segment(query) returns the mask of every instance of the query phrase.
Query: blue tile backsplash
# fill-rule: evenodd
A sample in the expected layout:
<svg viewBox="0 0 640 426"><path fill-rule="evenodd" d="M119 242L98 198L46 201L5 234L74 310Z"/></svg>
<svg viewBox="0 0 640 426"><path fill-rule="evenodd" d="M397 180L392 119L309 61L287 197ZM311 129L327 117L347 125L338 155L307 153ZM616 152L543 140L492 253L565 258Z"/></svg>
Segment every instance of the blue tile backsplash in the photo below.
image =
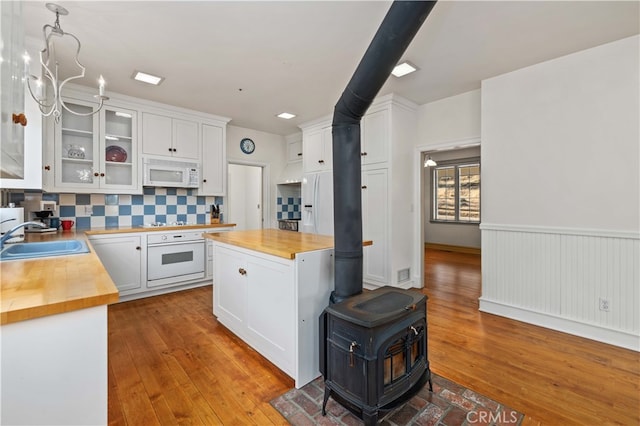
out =
<svg viewBox="0 0 640 426"><path fill-rule="evenodd" d="M76 221L76 229L103 228L110 228L122 226L138 226L154 222L168 223L181 221L196 224L209 224L209 208L211 204L223 205L223 197L203 196L194 195L191 189L144 187L144 195L112 194L72 194L42 193L38 191L10 192L10 201L19 206L24 199L40 198L47 201L56 201L58 208L57 215L62 219L70 219ZM85 206L91 206L91 214L86 213Z"/></svg>
<svg viewBox="0 0 640 426"><path fill-rule="evenodd" d="M301 219L301 197L277 197L277 219Z"/></svg>

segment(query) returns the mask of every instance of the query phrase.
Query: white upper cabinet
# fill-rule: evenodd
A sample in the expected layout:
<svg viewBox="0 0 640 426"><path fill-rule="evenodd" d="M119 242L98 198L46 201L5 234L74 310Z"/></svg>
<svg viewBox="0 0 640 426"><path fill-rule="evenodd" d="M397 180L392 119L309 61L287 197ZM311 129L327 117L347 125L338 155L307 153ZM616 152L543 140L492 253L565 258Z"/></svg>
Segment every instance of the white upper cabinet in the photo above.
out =
<svg viewBox="0 0 640 426"><path fill-rule="evenodd" d="M388 159L388 146L390 138L390 112L388 108L382 110L369 113L364 116L361 122L361 156L363 165L385 163Z"/></svg>
<svg viewBox="0 0 640 426"><path fill-rule="evenodd" d="M287 162L299 161L303 159L302 140L298 140L296 141L292 141L287 144Z"/></svg>
<svg viewBox="0 0 640 426"><path fill-rule="evenodd" d="M303 169L304 173L332 170L332 129L330 125L303 131Z"/></svg>
<svg viewBox="0 0 640 426"><path fill-rule="evenodd" d="M200 160L200 151L198 123L191 121L177 119L173 119L173 156L176 157Z"/></svg>
<svg viewBox="0 0 640 426"><path fill-rule="evenodd" d="M136 111L112 105L105 105L98 113L84 116L74 114L63 108L60 122L53 124L54 138L53 167L47 164L44 173L53 175L53 187L49 187L51 180L48 176L44 181L49 182L48 190L83 192L104 192L117 190L126 193L134 193L139 191L137 171L137 148ZM98 104L86 100L71 98L65 98L66 105L76 113L86 114L96 110Z"/></svg>
<svg viewBox="0 0 640 426"><path fill-rule="evenodd" d="M142 117L142 148L143 154L196 160L200 160L200 144L198 122L164 116L148 112L143 112Z"/></svg>
<svg viewBox="0 0 640 426"><path fill-rule="evenodd" d="M227 171L225 133L225 128L221 126L202 124L202 155L201 186L198 195L225 196L226 181Z"/></svg>
<svg viewBox="0 0 640 426"><path fill-rule="evenodd" d="M23 81L24 65L22 57L26 49L32 57L38 57L40 46L28 39L24 40L24 34L22 14L22 2L9 2L1 1L0 6L0 41L0 55L3 59L0 63L0 78L1 82L0 99L1 122L0 151L0 188L19 188L42 189L42 116L36 103L31 97ZM40 76L40 70L34 66L30 73ZM18 117L14 122L14 114Z"/></svg>

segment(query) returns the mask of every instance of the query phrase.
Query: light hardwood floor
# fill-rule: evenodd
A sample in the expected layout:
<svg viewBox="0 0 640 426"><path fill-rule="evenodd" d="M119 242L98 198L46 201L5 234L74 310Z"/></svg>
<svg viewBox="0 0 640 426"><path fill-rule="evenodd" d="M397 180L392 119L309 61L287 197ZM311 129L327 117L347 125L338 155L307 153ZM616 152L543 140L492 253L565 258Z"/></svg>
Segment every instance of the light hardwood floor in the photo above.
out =
<svg viewBox="0 0 640 426"><path fill-rule="evenodd" d="M640 354L635 352L479 312L477 299L480 295L480 256L432 250L426 250L424 293L428 295L429 358L434 372L525 413L525 424L640 425ZM210 286L109 306L109 423L113 425L194 424L254 425L286 424L285 420L269 405L269 401L293 387L293 381L218 323L212 313L212 291Z"/></svg>

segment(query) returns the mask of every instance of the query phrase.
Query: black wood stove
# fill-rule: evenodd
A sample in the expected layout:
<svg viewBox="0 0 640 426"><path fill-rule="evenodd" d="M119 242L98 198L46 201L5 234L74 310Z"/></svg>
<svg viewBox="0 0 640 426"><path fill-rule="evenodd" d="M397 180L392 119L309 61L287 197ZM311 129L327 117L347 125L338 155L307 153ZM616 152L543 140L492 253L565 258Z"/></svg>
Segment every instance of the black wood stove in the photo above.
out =
<svg viewBox="0 0 640 426"><path fill-rule="evenodd" d="M426 296L418 291L404 290L391 287L383 287L376 290L358 295L327 307L320 318L321 329L320 340L320 368L325 380L325 390L323 406L323 415L330 396L362 419L366 425L373 425L390 410L412 397L428 382L432 390L427 348Z"/></svg>

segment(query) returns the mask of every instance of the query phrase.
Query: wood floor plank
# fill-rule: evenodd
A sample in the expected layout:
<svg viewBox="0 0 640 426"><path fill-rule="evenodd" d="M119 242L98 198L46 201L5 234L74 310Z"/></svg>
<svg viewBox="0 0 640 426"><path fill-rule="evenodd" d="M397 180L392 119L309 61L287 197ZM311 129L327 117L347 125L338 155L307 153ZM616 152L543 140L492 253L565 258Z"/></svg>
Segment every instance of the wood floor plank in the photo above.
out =
<svg viewBox="0 0 640 426"><path fill-rule="evenodd" d="M429 359L434 372L526 414L524 425L601 425L605 424L640 425L640 353L542 328L478 311L481 284L480 255L427 250L425 262L425 287L422 291L428 296ZM109 422L113 425L181 424L227 425L281 425L287 422L268 402L293 387L293 380L217 322L212 313L212 287L203 287L109 306Z"/></svg>

